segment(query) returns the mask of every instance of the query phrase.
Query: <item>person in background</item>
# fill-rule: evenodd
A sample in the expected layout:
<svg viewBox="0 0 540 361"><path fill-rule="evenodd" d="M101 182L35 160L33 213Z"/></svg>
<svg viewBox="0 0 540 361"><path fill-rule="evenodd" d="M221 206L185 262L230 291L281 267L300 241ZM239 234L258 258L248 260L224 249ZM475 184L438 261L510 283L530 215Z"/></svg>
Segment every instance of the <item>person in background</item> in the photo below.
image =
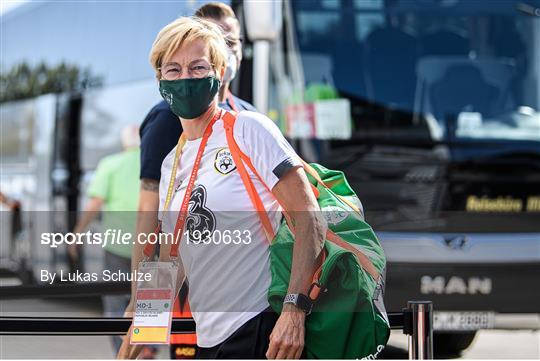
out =
<svg viewBox="0 0 540 361"><path fill-rule="evenodd" d="M219 101L219 107L228 110L232 110L238 112L242 110L256 111L256 109L249 103L233 95L230 91L230 83L235 77L239 70L243 55L241 28L238 20L231 7L223 3L216 2L212 2L204 5L197 10L194 15L199 18L205 19L213 22L220 26L224 34L228 49L227 67L224 76L223 83L219 91L218 97Z"/></svg>
<svg viewBox="0 0 540 361"><path fill-rule="evenodd" d="M137 227L137 234L143 233L147 234L153 232L157 225L157 214L159 202L158 194L159 182L161 178L161 165L166 155L175 147L182 132L181 124L176 115L171 111L167 102L162 101L152 108L144 120L140 128L141 148L141 169L140 176L141 180ZM233 11L228 5L217 2L212 2L204 5L195 12L194 16L211 21L220 26L226 40L228 53L227 66L218 96L219 107L228 110L240 111L244 110L257 111L251 104L233 95L230 91L230 83L235 77L239 70L242 58L242 41L240 24ZM196 339L195 335L171 335L171 358L191 358L195 355ZM180 291L179 298L175 303L175 317L190 317L189 305L185 302L187 298L187 285ZM142 257L143 245L136 244L133 248L132 263L132 269L135 270ZM136 286L133 282L132 289Z"/></svg>
<svg viewBox="0 0 540 361"><path fill-rule="evenodd" d="M102 229L104 233L107 229L115 230L120 229L124 232L135 232L136 212L138 205L140 162L140 141L138 133L139 129L137 125L129 125L122 130L121 139L123 150L119 153L107 156L100 161L88 189L87 194L89 200L73 231L75 233L83 233L102 211ZM131 245L108 243L105 247L104 268L113 272L127 273L131 272ZM109 295L102 298L105 317L121 317L130 299L129 295ZM74 243L68 246L69 257L75 262L80 263L81 250ZM115 352L119 349L122 341L119 336L113 336L112 340ZM143 351L143 358L148 358L155 353L155 348L148 348Z"/></svg>

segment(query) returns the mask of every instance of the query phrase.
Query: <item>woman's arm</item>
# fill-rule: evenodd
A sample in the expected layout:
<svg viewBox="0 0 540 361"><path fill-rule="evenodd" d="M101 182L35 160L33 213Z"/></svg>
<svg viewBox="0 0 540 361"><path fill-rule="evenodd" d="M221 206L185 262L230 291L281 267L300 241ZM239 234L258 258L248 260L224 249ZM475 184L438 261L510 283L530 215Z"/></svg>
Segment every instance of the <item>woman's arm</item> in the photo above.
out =
<svg viewBox="0 0 540 361"><path fill-rule="evenodd" d="M159 204L159 182L151 179L142 179L139 196L139 201L136 230L137 240L133 245L132 251L131 266L132 272L138 269L139 264L143 258L143 251L145 244L139 242L139 234L147 235L153 232L157 225L157 215ZM142 349L141 345L134 346L130 344L130 338L132 327L130 326L116 357L118 359L135 359ZM133 318L136 289L136 283L134 280L131 285L131 298L129 303L125 310L124 317Z"/></svg>
<svg viewBox="0 0 540 361"><path fill-rule="evenodd" d="M154 232L157 226L158 222L159 194L159 182L151 179L142 179L140 188L137 218L136 231L137 238L132 247L131 267L132 271L137 270L139 264L143 258L143 251L146 244L142 242L146 239L148 235ZM127 308L125 317L132 317L132 316L136 286L136 282L132 282L131 287L131 298Z"/></svg>
<svg viewBox="0 0 540 361"><path fill-rule="evenodd" d="M295 240L290 280L288 293L298 293L307 294L312 278L317 266L316 259L322 249L327 227L326 223L322 217L318 204L304 171L301 167L295 167L283 175L272 191L281 205L290 217L295 226ZM270 345L266 355L270 359L300 358L304 345L304 329L305 313L292 305L288 304L283 306L283 311L278 320L270 337Z"/></svg>

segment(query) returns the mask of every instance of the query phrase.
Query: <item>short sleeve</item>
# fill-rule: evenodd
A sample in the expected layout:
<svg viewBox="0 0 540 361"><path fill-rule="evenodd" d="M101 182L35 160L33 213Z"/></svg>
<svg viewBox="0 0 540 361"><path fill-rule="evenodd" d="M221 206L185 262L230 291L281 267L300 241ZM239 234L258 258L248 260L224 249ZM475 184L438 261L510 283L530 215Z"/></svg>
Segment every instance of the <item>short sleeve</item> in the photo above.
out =
<svg viewBox="0 0 540 361"><path fill-rule="evenodd" d="M111 177L113 173L113 169L110 165L110 159L105 158L99 162L95 172L90 183L87 193L88 197L97 197L107 201L110 187Z"/></svg>
<svg viewBox="0 0 540 361"><path fill-rule="evenodd" d="M273 121L267 117L259 113L243 111L238 116L235 126L235 136L241 150L250 158L258 173L269 188L272 189L283 176L291 169L302 165L301 160ZM236 136L240 133L240 137Z"/></svg>
<svg viewBox="0 0 540 361"><path fill-rule="evenodd" d="M182 131L180 122L177 116L168 109L160 108L155 107L149 114L143 123L141 130L141 168L140 179L145 178L159 181L161 177L161 166L163 161L166 156L176 145Z"/></svg>

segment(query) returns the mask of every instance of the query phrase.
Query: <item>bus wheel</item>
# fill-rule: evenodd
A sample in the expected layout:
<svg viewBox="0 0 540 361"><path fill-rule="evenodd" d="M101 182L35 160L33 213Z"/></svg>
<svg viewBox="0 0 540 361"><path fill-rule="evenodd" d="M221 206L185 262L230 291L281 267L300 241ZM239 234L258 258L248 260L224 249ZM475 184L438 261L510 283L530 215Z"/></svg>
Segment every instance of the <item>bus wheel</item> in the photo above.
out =
<svg viewBox="0 0 540 361"><path fill-rule="evenodd" d="M456 356L459 356L461 352L469 347L473 341L476 335L476 331L471 331L469 332L434 332L433 343L433 347L434 353L436 358Z"/></svg>

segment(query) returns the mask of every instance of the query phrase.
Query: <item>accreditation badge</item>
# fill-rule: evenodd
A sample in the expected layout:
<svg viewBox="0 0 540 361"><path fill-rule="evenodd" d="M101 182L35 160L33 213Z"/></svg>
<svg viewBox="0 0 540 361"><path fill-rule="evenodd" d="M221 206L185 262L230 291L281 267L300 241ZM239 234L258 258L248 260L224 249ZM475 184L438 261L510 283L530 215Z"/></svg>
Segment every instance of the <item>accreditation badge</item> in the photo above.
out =
<svg viewBox="0 0 540 361"><path fill-rule="evenodd" d="M131 340L131 344L169 344L171 328L173 308L176 286L176 280L178 269L177 265L172 262L141 262L139 266L139 272L149 274L151 276L137 282L135 311L133 322Z"/></svg>

